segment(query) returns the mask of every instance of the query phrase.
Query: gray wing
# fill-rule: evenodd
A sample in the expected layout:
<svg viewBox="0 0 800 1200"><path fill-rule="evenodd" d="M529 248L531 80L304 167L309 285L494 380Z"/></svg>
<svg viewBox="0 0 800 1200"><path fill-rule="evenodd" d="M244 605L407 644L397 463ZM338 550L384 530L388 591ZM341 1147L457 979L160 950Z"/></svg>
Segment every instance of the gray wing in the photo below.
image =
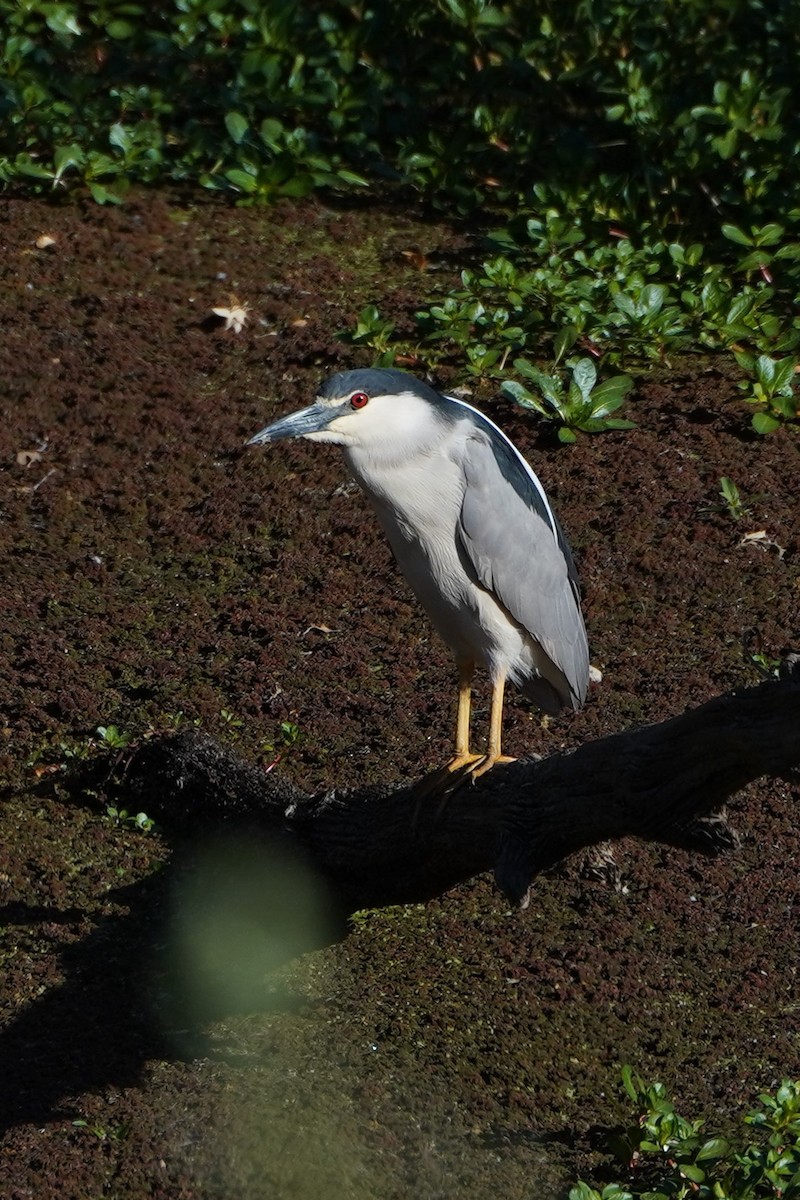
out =
<svg viewBox="0 0 800 1200"><path fill-rule="evenodd" d="M532 635L566 679L571 694L560 697L562 703L578 709L585 700L589 676L588 646L572 554L538 480L512 443L493 438L479 429L466 440L461 461L466 484L458 528L462 548L482 585L493 593L512 617Z"/></svg>

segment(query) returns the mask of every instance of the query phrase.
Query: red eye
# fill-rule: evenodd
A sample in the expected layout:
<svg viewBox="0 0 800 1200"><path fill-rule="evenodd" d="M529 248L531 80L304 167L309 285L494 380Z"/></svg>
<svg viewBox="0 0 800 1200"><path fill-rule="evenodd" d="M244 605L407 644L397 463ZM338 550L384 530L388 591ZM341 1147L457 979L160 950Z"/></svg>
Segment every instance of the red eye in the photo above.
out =
<svg viewBox="0 0 800 1200"><path fill-rule="evenodd" d="M369 403L369 396L363 392L355 392L350 398L351 407L356 410L364 408Z"/></svg>

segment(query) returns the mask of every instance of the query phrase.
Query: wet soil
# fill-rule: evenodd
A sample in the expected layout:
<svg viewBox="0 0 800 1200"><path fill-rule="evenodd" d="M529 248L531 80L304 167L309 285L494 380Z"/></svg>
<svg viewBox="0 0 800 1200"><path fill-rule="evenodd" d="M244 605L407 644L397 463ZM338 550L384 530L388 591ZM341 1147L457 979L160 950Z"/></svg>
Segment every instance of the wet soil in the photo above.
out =
<svg viewBox="0 0 800 1200"><path fill-rule="evenodd" d="M528 913L512 913L485 876L428 903L358 914L346 936L293 959L290 920L323 919L297 882L252 846L210 843L190 849L108 814L107 789L70 786L70 770L94 762L100 725L151 738L192 723L308 790L412 779L441 762L449 750L455 696L452 663L419 611L335 449L299 444L245 451L242 442L275 415L305 404L318 380L334 369L370 362L370 352L336 340L367 302L408 332L421 301L452 286L472 243L466 232L376 207L341 212L315 201L254 212L145 195L116 210L10 201L0 210L0 541L3 575L0 596L0 897L2 928L0 1196L168 1198L562 1196L577 1177L612 1178L602 1132L628 1116L618 1083L623 1062L669 1086L688 1115L706 1115L709 1129L728 1128L759 1091L800 1070L797 782L767 780L738 797L730 810L742 847L714 861L656 845L617 845L618 886L568 863L536 881ZM560 447L551 432L476 384L474 395L526 452L553 499L578 556L593 661L604 673L582 713L546 723L517 697L508 697L505 749L541 754L678 712L727 689L758 682L760 667L800 641L800 448L795 430L757 439L734 381L718 363L672 366L640 381L629 409L638 427ZM235 298L251 308L238 335L210 312ZM736 482L747 510L736 519L719 500L720 477ZM476 729L486 722L487 694L478 695ZM442 367L441 384L464 381Z"/></svg>

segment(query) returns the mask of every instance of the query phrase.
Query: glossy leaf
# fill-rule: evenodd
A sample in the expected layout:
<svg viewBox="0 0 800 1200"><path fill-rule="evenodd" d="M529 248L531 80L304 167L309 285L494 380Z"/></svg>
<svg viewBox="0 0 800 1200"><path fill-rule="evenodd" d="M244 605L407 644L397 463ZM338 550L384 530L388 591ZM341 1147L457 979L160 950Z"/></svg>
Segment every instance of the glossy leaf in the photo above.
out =
<svg viewBox="0 0 800 1200"><path fill-rule="evenodd" d="M246 118L240 112L232 111L225 114L225 126L231 138L236 145L240 145L248 131L249 124Z"/></svg>

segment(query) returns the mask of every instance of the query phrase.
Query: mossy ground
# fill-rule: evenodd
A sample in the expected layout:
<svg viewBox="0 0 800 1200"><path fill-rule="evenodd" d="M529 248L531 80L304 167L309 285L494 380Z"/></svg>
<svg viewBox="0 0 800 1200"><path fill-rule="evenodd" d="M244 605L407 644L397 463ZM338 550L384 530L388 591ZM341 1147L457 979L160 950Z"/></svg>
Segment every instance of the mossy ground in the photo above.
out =
<svg viewBox="0 0 800 1200"><path fill-rule="evenodd" d="M369 358L334 339L370 301L405 330L434 285L418 249L446 289L468 235L377 207L340 212L313 201L254 212L143 195L118 210L9 201L0 214L0 367L4 396L0 449L0 544L3 556L0 692L2 954L3 1196L161 1198L559 1196L578 1174L604 1170L601 1129L623 1118L618 1069L624 1061L673 1089L686 1113L732 1122L755 1092L800 1069L796 936L798 915L796 783L772 781L751 788L732 806L742 850L714 862L655 846L620 845L621 891L583 876L574 863L537 881L529 912L514 915L484 878L426 905L362 914L345 940L264 976L259 936L248 950L257 1002L180 1024L168 989L171 929L183 870L165 839L110 821L101 798L69 796L59 767L105 724L141 734L190 720L268 763L283 720L300 727L302 741L277 769L308 789L414 777L442 761L448 749L454 697L451 660L416 607L363 500L332 450L293 443L266 451L243 450L243 441L275 414L304 404L321 375ZM757 440L732 379L707 364L641 381L628 409L638 428L559 447L550 432L503 403L491 410L540 471L578 554L593 659L605 676L581 714L547 724L513 697L507 706L506 749L544 753L641 722L659 720L759 676L750 656L797 647L800 592L800 446L791 430ZM233 294L251 306L250 321L236 336L209 314ZM748 511L738 522L718 502L721 476L735 480Z"/></svg>

